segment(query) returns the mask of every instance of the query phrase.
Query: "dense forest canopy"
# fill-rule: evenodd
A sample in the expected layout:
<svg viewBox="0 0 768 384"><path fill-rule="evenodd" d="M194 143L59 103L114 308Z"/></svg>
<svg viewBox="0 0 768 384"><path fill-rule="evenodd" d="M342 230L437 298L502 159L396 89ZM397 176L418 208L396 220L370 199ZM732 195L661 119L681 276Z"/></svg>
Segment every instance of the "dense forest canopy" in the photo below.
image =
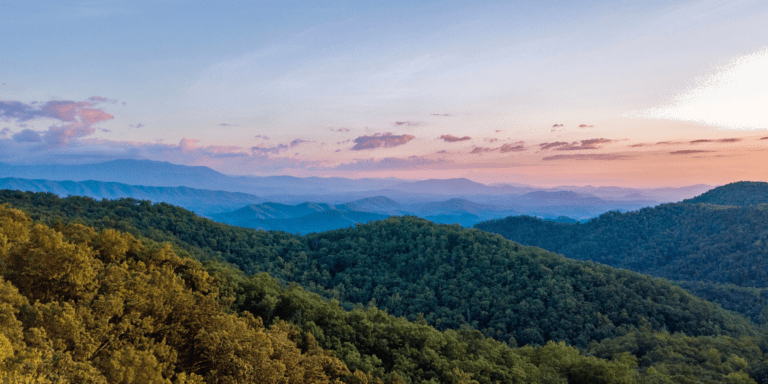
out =
<svg viewBox="0 0 768 384"><path fill-rule="evenodd" d="M311 372L324 374L317 379L348 382L423 383L567 382L580 383L768 383L765 331L661 280L590 263L578 262L478 231L431 223L414 217L395 218L344 230L302 236L232 227L205 220L177 207L133 200L101 201L77 197L61 199L54 195L0 191L0 204L6 201L29 215L6 208L0 238L11 233L44 233L62 243L50 249L75 249L77 267L53 272L46 263L29 264L29 259L16 257L3 275L9 289L21 292L12 311L16 331L1 329L13 351L0 357L1 371L9 377L43 377L54 382L79 382L87 374L110 382L248 382L259 382L211 372L231 372L212 363L188 363L180 343L183 326L201 334L210 323L192 321L199 311L211 310L217 319L230 319L239 338L262 333L270 345L282 345ZM112 345L131 351L114 357L150 367L111 372L122 363L107 365L82 353L75 357L76 341L85 336L79 325L60 330L48 351L24 338L47 327L46 318L21 316L41 298L72 307L76 316L92 316L82 321L96 325L93 302L106 292L119 297L113 303L135 322L154 325L154 333L105 333L113 341L98 352L110 356ZM162 287L179 287L154 295L152 286L138 293L129 290L140 286L120 282L120 276L138 280L147 270ZM150 307L167 315L142 321L142 306L126 298L149 293L151 303L177 303ZM236 350L217 350L231 359L217 360L223 364L246 364L237 340L223 344ZM28 234L2 244L7 249L28 247ZM288 355L259 354L260 364L277 364ZM169 353L147 352L163 339ZM178 316L184 325L162 325ZM70 354L73 364L55 357ZM158 374L153 381L136 373ZM43 250L31 253L45 261ZM281 377L273 382L290 382L295 379ZM161 332L175 332L176 340ZM186 304L203 308L180 308Z"/></svg>
<svg viewBox="0 0 768 384"><path fill-rule="evenodd" d="M611 353L622 345L609 344L596 351L608 358L589 356L563 343L548 342L545 346L512 348L469 327L439 332L421 320L414 323L372 307L348 311L296 286L285 288L265 273L250 276L219 262L209 262L205 269L198 261L177 256L172 247L109 229L98 231L80 224L58 225L54 228L34 223L23 213L0 204L0 379L4 382L43 383L383 383L637 383L670 382L681 368L660 359L658 353L638 367L638 359L628 352ZM745 341L742 350L757 355L730 358L705 366L692 360L688 377L704 374L715 382L756 383L749 375L760 377L762 352ZM721 349L737 342L724 336L715 339ZM638 337L654 337L644 320L645 327ZM637 334L623 332L624 338Z"/></svg>
<svg viewBox="0 0 768 384"><path fill-rule="evenodd" d="M477 224L475 228L502 235L506 238L523 244L537 246L576 259L592 261L678 281L684 287L707 299L715 301L730 309L739 311L756 320L765 319L763 312L766 302L761 289L768 288L768 217L768 183L740 182L716 188L697 197L680 203L665 204L628 213L609 212L587 222L579 224L556 223L526 216L510 217Z"/></svg>
<svg viewBox="0 0 768 384"><path fill-rule="evenodd" d="M328 298L335 298L349 309L356 303L376 305L391 314L414 320L421 314L428 323L442 330L468 324L497 340L520 344L542 344L549 340L562 341L584 348L590 341L615 336L619 326L637 326L641 317L647 318L656 330L681 331L691 335L742 334L749 328L747 321L727 313L671 284L645 276L592 263L575 261L532 247L525 247L479 230L463 229L456 225L439 225L414 217L397 217L351 228L303 236L233 227L198 217L186 210L165 204L152 204L129 199L97 201L81 197L59 198L53 195L3 191L0 201L27 210L33 218L51 224L70 221L74 218L97 228L115 228L158 241L172 241L202 260L219 258L235 265L246 273L265 272L285 283L295 282Z"/></svg>
<svg viewBox="0 0 768 384"><path fill-rule="evenodd" d="M768 183L764 182L757 182L741 181L715 188L693 198L684 200L683 203L687 203L691 204L702 203L732 206L756 206L762 204L768 203Z"/></svg>
<svg viewBox="0 0 768 384"><path fill-rule="evenodd" d="M697 280L732 284L749 287L768 287L768 268L766 256L768 248L768 209L760 207L729 207L698 204L674 203L627 213L610 212L583 224L564 224L545 221L529 217L512 217L476 224L476 228L501 235L508 239L524 244L537 246L576 259L593 261L673 280Z"/></svg>

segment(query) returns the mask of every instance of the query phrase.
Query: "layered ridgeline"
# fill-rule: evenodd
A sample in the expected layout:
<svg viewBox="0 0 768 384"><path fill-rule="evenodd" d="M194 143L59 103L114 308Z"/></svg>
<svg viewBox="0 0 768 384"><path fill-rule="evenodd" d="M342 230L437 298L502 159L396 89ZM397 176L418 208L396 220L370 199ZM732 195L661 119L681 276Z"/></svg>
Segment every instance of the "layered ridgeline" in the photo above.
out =
<svg viewBox="0 0 768 384"><path fill-rule="evenodd" d="M414 320L422 318L439 329L457 329L467 324L498 340L514 344L541 344L548 340L563 341L584 348L592 341L619 335L623 327L638 327L644 317L652 329L686 333L690 335L739 335L750 332L749 323L689 294L677 286L645 276L592 263L575 261L537 248L522 246L486 232L436 224L413 217L397 217L353 228L303 236L233 227L198 217L188 211L173 206L132 200L100 201L79 197L60 199L54 195L1 191L0 201L28 212L34 219L50 224L75 220L99 228L114 228L158 241L172 241L202 260L219 258L237 266L246 273L266 272L284 282L295 282L328 298L335 298L348 308L356 304L377 306L392 314Z"/></svg>
<svg viewBox="0 0 768 384"><path fill-rule="evenodd" d="M71 196L85 196L97 199L111 199L131 197L140 200L162 201L185 208L204 215L230 211L245 205L263 203L264 199L258 196L244 193L190 188L185 186L167 187L132 185L121 183L89 180L85 181L64 181L12 178L0 178L0 189L7 189L36 192L50 192L62 197Z"/></svg>
<svg viewBox="0 0 768 384"><path fill-rule="evenodd" d="M100 231L80 224L48 226L33 223L23 212L0 206L0 381L23 383L362 383L664 383L668 382L737 383L766 382L765 356L758 345L765 343L760 337L690 337L680 333L652 332L650 323L642 317L638 329L623 328L620 337L592 344L587 356L563 343L515 348L485 337L470 327L439 332L420 319L415 324L372 307L345 311L334 301L329 302L294 285L286 289L265 273L247 277L241 272L217 262L204 267L196 261L178 256L172 247L109 229Z"/></svg>
<svg viewBox="0 0 768 384"><path fill-rule="evenodd" d="M763 319L762 309L766 306L766 293L764 289L768 287L768 204L768 182L737 182L713 189L699 196L679 203L665 204L628 213L609 212L583 224L567 224L545 221L530 217L510 217L477 224L475 228L500 234L506 238L523 244L537 246L575 259L588 260L679 281L683 286L728 308L742 311L755 319Z"/></svg>

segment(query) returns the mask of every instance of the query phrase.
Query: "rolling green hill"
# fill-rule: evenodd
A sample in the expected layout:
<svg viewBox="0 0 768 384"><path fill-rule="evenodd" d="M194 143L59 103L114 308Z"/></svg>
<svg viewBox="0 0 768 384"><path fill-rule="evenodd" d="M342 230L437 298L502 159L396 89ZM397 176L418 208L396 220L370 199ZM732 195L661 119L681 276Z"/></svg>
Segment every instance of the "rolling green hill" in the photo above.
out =
<svg viewBox="0 0 768 384"><path fill-rule="evenodd" d="M749 294L734 287L768 288L768 207L764 204L768 183L739 182L716 188L699 196L681 203L665 204L628 213L609 212L587 222L579 224L556 223L523 216L478 223L475 228L499 234L510 240L543 248L575 259L592 261L681 282L683 286L710 300L717 302L729 309L740 311L756 320L763 318L762 312L766 301L757 290Z"/></svg>
<svg viewBox="0 0 768 384"><path fill-rule="evenodd" d="M61 199L53 195L2 191L0 201L26 211L34 218L50 224L78 219L97 228L115 228L158 241L172 241L202 260L218 258L234 264L247 273L266 272L284 282L295 282L326 297L337 299L349 309L356 303L376 305L391 314L414 320L422 314L427 323L443 330L467 324L498 340L527 344L541 344L548 340L563 341L582 347L594 340L616 336L618 327L638 325L641 318L647 318L654 329L684 332L689 335L742 334L750 329L747 321L727 313L671 284L645 276L588 262L573 261L552 253L510 242L499 236L449 225L439 225L414 217L397 217L352 228L302 236L233 227L197 217L191 212L165 204L152 204L129 199L100 201L79 197Z"/></svg>
<svg viewBox="0 0 768 384"><path fill-rule="evenodd" d="M345 311L334 301L327 301L294 285L286 288L265 273L250 276L216 261L203 266L180 250L178 255L171 247L110 229L98 231L80 224L48 226L33 223L24 213L0 204L0 363L0 381L12 383L145 383L156 384L273 383L297 384L342 383L372 384L435 383L656 383L660 382L745 383L764 382L765 371L760 337L690 337L679 333L653 332L648 321L641 317L639 329L622 328L621 336L592 344L586 353L560 343L548 342L546 346L513 347L486 337L468 326L440 332L425 324L423 317L414 322L392 316L372 306Z"/></svg>
<svg viewBox="0 0 768 384"><path fill-rule="evenodd" d="M302 236L232 227L195 216L180 207L125 199L105 202L81 197L59 198L51 194L0 191L0 204L8 203L26 211L35 221L52 225L52 230L64 236L47 236L46 248L34 248L40 233L48 232L0 206L0 257L4 264L8 249L19 255L32 254L44 260L48 253L67 262L90 263L87 257L67 258L61 251L70 246L53 244L57 241L71 242L82 256L96 249L101 260L92 262L105 272L150 266L158 256L146 256L131 238L102 230L96 233L72 222L94 225L97 228L120 228L137 236L152 255L162 255L157 268L168 268L173 253L207 260L205 267L213 282L192 261L173 261L169 276L199 293L194 294L200 301L206 294L248 319L249 313L261 318L268 327L259 331L261 322L252 323L257 332L266 332L285 346L274 350L271 359L295 358L285 354L295 344L310 360L303 365L321 363L328 376L341 376L346 383L768 383L768 341L763 330L705 301L693 297L674 285L627 271L571 260L476 230L436 224L415 217L394 218L349 229ZM48 354L41 363L30 360L25 367L69 374L75 367L91 374L120 372L120 365L105 365L91 355L74 355L68 344L55 344L59 355L73 356L73 360L52 359ZM50 284L52 276L24 266L43 265L29 258L15 258L24 262L2 273L30 293L70 288ZM51 327L58 337L100 335L95 328ZM75 312L77 320L91 311L89 302L71 294L64 306L83 306ZM230 336L223 330L212 340L239 340L254 329L238 328ZM8 365L0 336L0 377L22 366ZM122 348L145 356L146 346L121 337ZM128 366L152 361L104 351ZM547 342L545 346L512 347L528 343L539 344L543 338L568 340L582 351L561 343ZM120 287L118 276L141 278L141 273L110 274L109 286ZM162 366L144 366L141 372L176 373ZM317 359L327 350L344 363ZM27 322L36 317L27 317L20 325L53 327L54 324ZM509 325L509 338L497 331L500 324L515 322ZM244 273L214 259L231 261L249 272ZM83 268L58 268L64 277ZM44 278L48 286L15 273ZM230 367L240 360L215 360ZM173 246L164 248L154 241L172 241ZM188 313L183 305L169 315ZM412 321L386 313L399 311ZM300 281L310 292L288 282ZM154 284L170 284L155 276ZM25 236L19 229L25 227L33 236ZM156 295L151 297L173 299L174 295ZM503 341L492 340L474 328ZM69 281L91 287L79 279ZM433 323L445 331L440 332L428 324ZM194 317L177 317L189 323ZM172 330L160 323L158 330ZM377 295L386 289L383 301ZM451 319L461 324L448 326ZM8 334L0 323L0 333Z"/></svg>

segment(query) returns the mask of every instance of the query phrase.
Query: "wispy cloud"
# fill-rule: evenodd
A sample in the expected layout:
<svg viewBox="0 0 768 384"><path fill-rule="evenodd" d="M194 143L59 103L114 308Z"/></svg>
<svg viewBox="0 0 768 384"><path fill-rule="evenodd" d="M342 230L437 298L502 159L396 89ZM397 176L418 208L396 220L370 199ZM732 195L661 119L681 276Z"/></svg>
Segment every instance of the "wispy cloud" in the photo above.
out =
<svg viewBox="0 0 768 384"><path fill-rule="evenodd" d="M274 146L265 146L262 144L250 148L252 153L270 154L278 154L284 151L297 146L300 144L310 142L300 139L296 139L287 144L281 143Z"/></svg>
<svg viewBox="0 0 768 384"><path fill-rule="evenodd" d="M330 127L329 129L334 132L349 132L350 130L349 128L343 127L336 128Z"/></svg>
<svg viewBox="0 0 768 384"><path fill-rule="evenodd" d="M545 150L553 148L556 150L564 151L583 150L599 149L603 147L602 145L613 142L615 141L613 140L602 138L596 138L594 139L582 140L579 142L573 142L569 143L565 142L559 142L543 143L539 144L541 150Z"/></svg>
<svg viewBox="0 0 768 384"><path fill-rule="evenodd" d="M446 142L457 142L469 140L472 138L468 136L459 137L448 134L439 137L439 139L441 139L445 141Z"/></svg>
<svg viewBox="0 0 768 384"><path fill-rule="evenodd" d="M764 137L763 137L758 140L768 140L768 136Z"/></svg>
<svg viewBox="0 0 768 384"><path fill-rule="evenodd" d="M397 121L393 124L396 126L419 126L420 124L419 122L405 121Z"/></svg>
<svg viewBox="0 0 768 384"><path fill-rule="evenodd" d="M523 141L512 143L506 143L499 147L494 148L484 147L474 147L470 154L477 154L481 153L497 151L501 153L516 152L522 151L526 150L526 148Z"/></svg>
<svg viewBox="0 0 768 384"><path fill-rule="evenodd" d="M405 158L401 158L389 157L381 159L363 159L341 164L331 168L335 170L356 171L370 171L379 170L402 169L422 169L431 167L437 165L451 163L452 161L444 159L432 159L419 156L412 156Z"/></svg>
<svg viewBox="0 0 768 384"><path fill-rule="evenodd" d="M542 158L542 161L570 160L598 160L602 161L619 160L626 160L634 158L628 155L620 154L565 154L563 155L558 155L550 156Z"/></svg>
<svg viewBox="0 0 768 384"><path fill-rule="evenodd" d="M415 136L406 134L400 135L393 135L390 131L383 134L377 133L371 136L361 136L353 140L356 144L350 149L356 151L370 149L374 149L382 147L387 148L395 147L403 145L414 139Z"/></svg>
<svg viewBox="0 0 768 384"><path fill-rule="evenodd" d="M504 144L500 147L498 149L501 153L514 152L524 151L526 149L522 141L517 143L508 143Z"/></svg>
<svg viewBox="0 0 768 384"><path fill-rule="evenodd" d="M475 154L493 151L495 150L494 148L484 147L474 147L472 151L470 152L471 154Z"/></svg>
<svg viewBox="0 0 768 384"><path fill-rule="evenodd" d="M11 131L9 127L6 127L1 130L0 131L0 137L8 137Z"/></svg>
<svg viewBox="0 0 768 384"><path fill-rule="evenodd" d="M430 115L435 116L441 116L445 117L452 116L451 114L443 113L444 114L434 113Z"/></svg>
<svg viewBox="0 0 768 384"><path fill-rule="evenodd" d="M262 135L257 135L253 137L257 139L269 140L270 138L266 136Z"/></svg>
<svg viewBox="0 0 768 384"><path fill-rule="evenodd" d="M241 125L225 123L221 123L217 125L221 127L238 127Z"/></svg>
<svg viewBox="0 0 768 384"><path fill-rule="evenodd" d="M99 96L93 96L87 99L89 101L97 103L110 103L115 104L119 101L115 99L110 99L105 97Z"/></svg>
<svg viewBox="0 0 768 384"><path fill-rule="evenodd" d="M541 150L546 150L548 149L566 145L570 144L567 142L563 142L557 141L555 142L547 143L547 142L539 144Z"/></svg>
<svg viewBox="0 0 768 384"><path fill-rule="evenodd" d="M139 124L135 124L129 125L130 128L139 129L144 127L147 126L141 123L137 123Z"/></svg>
<svg viewBox="0 0 768 384"><path fill-rule="evenodd" d="M673 151L668 153L668 154L673 155L686 155L693 154L706 153L713 152L715 151L703 150L680 150L678 151Z"/></svg>
<svg viewBox="0 0 768 384"><path fill-rule="evenodd" d="M718 143L728 143L739 142L743 140L740 138L725 138L723 139L712 140L710 139L703 139L693 140L689 142L690 144L707 143L717 142Z"/></svg>
<svg viewBox="0 0 768 384"><path fill-rule="evenodd" d="M580 128L591 128L595 126L593 125L581 124L577 127Z"/></svg>

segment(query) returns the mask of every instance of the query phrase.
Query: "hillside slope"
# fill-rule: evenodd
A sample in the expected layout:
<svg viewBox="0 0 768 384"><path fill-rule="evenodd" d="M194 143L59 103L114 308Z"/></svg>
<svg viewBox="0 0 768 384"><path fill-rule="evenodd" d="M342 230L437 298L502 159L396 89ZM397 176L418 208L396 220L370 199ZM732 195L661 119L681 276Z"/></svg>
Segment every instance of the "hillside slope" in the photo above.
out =
<svg viewBox="0 0 768 384"><path fill-rule="evenodd" d="M719 303L728 309L737 310L756 320L765 321L764 307L768 302L760 290L768 286L768 209L766 204L768 183L739 182L716 188L683 203L666 204L627 213L610 212L582 224L563 224L522 216L505 218L476 224L475 228L499 234L510 240L547 249L573 259L588 260L678 281L685 287L708 299ZM738 287L753 289L748 291Z"/></svg>
<svg viewBox="0 0 768 384"><path fill-rule="evenodd" d="M352 228L302 236L232 227L195 216L190 212L173 206L132 200L100 201L78 197L61 199L53 195L0 191L0 201L27 211L34 219L49 223L79 220L99 228L115 228L160 241L173 241L202 259L221 258L238 266L247 273L265 271L285 282L297 282L310 290L340 301L350 308L356 304L374 304L392 314L416 320L421 312L425 320L439 329L457 328L466 323L499 340L528 344L540 344L547 340L562 340L584 348L590 341L616 336L623 326L636 327L643 318L647 318L653 329L685 332L690 335L741 334L751 332L749 323L689 294L678 287L650 277L595 264L575 261L535 248L521 246L485 232L432 223L415 217L393 218Z"/></svg>
<svg viewBox="0 0 768 384"><path fill-rule="evenodd" d="M765 355L758 346L765 341L759 337L690 337L680 333L652 332L648 321L641 317L639 330L623 329L620 337L592 344L585 354L562 343L516 348L485 337L470 327L439 332L419 319L416 323L389 315L373 306L345 311L334 301L325 301L295 285L285 288L265 273L250 276L218 262L202 266L169 244L163 245L109 229L100 231L79 224L48 226L32 223L24 213L0 204L0 266L0 381L47 384L71 382L92 384L119 383L195 384L236 383L355 383L359 384L448 383L600 383L623 384L669 382L732 383L765 383Z"/></svg>
<svg viewBox="0 0 768 384"><path fill-rule="evenodd" d="M700 195L693 198L684 200L683 203L693 204L700 203L733 206L756 206L761 204L768 203L768 182L753 182L743 181L728 184L708 191Z"/></svg>

